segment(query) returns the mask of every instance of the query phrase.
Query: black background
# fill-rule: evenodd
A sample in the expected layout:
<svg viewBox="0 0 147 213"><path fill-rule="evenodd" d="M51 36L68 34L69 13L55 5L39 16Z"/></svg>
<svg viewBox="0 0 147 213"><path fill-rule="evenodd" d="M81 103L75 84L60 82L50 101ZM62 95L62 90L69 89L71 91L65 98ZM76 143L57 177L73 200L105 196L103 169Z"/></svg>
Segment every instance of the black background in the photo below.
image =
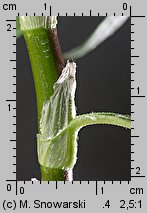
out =
<svg viewBox="0 0 147 213"><path fill-rule="evenodd" d="M77 83L76 98L77 114L81 114L89 112L96 112L100 111L117 112L124 114L130 114L130 81L130 61L131 57L130 36L130 18L121 29L112 37L106 41L92 52L83 58L76 60L77 66ZM96 125L88 127L82 129L79 134L78 147L78 159L74 169L74 180L130 180L131 172L131 164L130 160L131 156L130 151L130 144L131 142L130 131L119 127ZM37 113L34 87L30 63L24 39L22 37L17 40L17 180L30 180L33 176L40 180L40 173L39 166L37 161L36 146L37 120ZM58 17L58 34L63 52L67 51L76 46L86 39L96 27L99 22L102 21L103 17Z"/></svg>

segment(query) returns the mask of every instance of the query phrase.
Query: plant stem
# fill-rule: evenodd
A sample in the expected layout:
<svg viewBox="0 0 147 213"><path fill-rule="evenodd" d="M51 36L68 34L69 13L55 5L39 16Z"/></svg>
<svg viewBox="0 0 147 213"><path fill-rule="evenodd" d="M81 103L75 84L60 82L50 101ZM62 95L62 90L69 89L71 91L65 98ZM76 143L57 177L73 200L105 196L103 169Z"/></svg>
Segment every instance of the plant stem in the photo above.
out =
<svg viewBox="0 0 147 213"><path fill-rule="evenodd" d="M29 17L21 16L20 19L21 30L22 30L27 46L33 74L34 81L36 93L37 106L38 114L38 130L40 133L40 121L43 104L48 101L50 97L53 93L53 86L62 70L64 66L64 59L61 52L60 46L57 35L56 24L56 17L38 17L40 16L35 17L27 16ZM67 171L59 169L51 169L41 166L42 180L65 180L68 178Z"/></svg>
<svg viewBox="0 0 147 213"><path fill-rule="evenodd" d="M17 16L16 19L16 38L19 39L17 38L21 37L22 33L20 29L19 18L19 16Z"/></svg>
<svg viewBox="0 0 147 213"><path fill-rule="evenodd" d="M64 171L66 170L56 169L49 169L45 167L41 166L41 170L42 178L43 181L49 181L47 180L54 181L64 181L66 180L71 181L73 179L72 174L72 170Z"/></svg>
<svg viewBox="0 0 147 213"><path fill-rule="evenodd" d="M44 102L48 101L53 92L53 85L56 81L58 77L64 66L64 60L61 53L60 47L57 36L57 32L55 28L51 29L51 26L46 26L48 23L42 25L42 22L38 24L41 18L45 21L47 17L23 17L25 18L20 17L21 28L27 45L30 60L33 74L36 93L37 104L38 114L38 128L40 132L40 121L41 113L43 105Z"/></svg>
<svg viewBox="0 0 147 213"><path fill-rule="evenodd" d="M41 167L42 180L45 181L49 181L47 180L54 181L58 181L56 180L60 181L64 181L65 179L65 172L64 170L56 169L52 169L42 166Z"/></svg>

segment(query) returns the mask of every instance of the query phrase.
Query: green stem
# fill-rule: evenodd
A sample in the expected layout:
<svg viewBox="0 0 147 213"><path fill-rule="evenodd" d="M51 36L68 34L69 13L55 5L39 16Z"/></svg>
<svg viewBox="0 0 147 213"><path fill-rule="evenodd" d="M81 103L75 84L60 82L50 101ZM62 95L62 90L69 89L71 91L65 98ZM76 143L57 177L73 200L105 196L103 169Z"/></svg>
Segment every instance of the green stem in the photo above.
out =
<svg viewBox="0 0 147 213"><path fill-rule="evenodd" d="M19 39L17 38L21 37L22 33L20 29L19 18L19 16L17 16L16 19L16 38Z"/></svg>
<svg viewBox="0 0 147 213"><path fill-rule="evenodd" d="M21 29L23 33L27 46L33 74L36 93L37 104L38 114L38 130L40 127L40 121L41 113L43 105L44 102L48 101L53 92L53 86L57 79L64 65L64 61L62 56L61 53L59 43L57 38L56 25L53 23L56 21L50 19L46 17L31 17L27 16L29 17L20 17Z"/></svg>
<svg viewBox="0 0 147 213"><path fill-rule="evenodd" d="M64 170L56 169L52 169L42 166L41 165L41 169L42 179L44 181L49 181L47 180L54 181L64 181L65 179L65 172Z"/></svg>
<svg viewBox="0 0 147 213"><path fill-rule="evenodd" d="M56 17L38 17L40 16L35 17L27 16L29 17L21 16L20 19L20 23L21 29L25 39L27 46L30 60L31 64L35 87L36 93L37 106L38 114L38 130L40 133L40 121L43 104L48 101L50 97L53 93L53 86L62 70L64 66L64 60L61 51L57 35L56 24ZM56 170L50 170L44 167L41 167L42 177L43 180L66 180L66 171Z"/></svg>
<svg viewBox="0 0 147 213"><path fill-rule="evenodd" d="M49 181L47 180L54 181L61 181L70 180L71 182L72 178L72 170L67 171L59 169L50 169L43 166L41 166L42 180L45 181Z"/></svg>

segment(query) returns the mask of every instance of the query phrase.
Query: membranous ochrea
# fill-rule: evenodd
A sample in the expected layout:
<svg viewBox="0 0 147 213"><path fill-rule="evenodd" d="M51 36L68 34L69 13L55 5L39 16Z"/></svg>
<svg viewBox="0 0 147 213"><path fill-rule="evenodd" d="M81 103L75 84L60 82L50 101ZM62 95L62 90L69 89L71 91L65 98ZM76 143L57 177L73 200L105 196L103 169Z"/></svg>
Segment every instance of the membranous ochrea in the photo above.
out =
<svg viewBox="0 0 147 213"><path fill-rule="evenodd" d="M49 101L45 102L43 106L41 119L40 122L40 134L38 134L38 149L39 163L43 166L50 168L62 168L67 169L72 168L75 162L76 158L77 147L76 143L77 137L77 133L73 132L69 129L67 127L70 121L74 119L76 115L75 101L76 79L75 77L76 73L76 63L67 61L65 68L63 70L61 75L57 81L54 85L54 94L50 97Z"/></svg>

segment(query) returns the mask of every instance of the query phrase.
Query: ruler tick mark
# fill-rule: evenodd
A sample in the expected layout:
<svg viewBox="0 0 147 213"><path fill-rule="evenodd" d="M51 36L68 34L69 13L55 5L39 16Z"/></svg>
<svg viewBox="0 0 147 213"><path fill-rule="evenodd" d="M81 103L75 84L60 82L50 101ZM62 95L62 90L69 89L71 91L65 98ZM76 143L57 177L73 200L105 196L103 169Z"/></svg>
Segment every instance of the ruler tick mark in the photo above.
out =
<svg viewBox="0 0 147 213"><path fill-rule="evenodd" d="M58 184L57 186L58 182L56 180L56 189L58 189Z"/></svg>
<svg viewBox="0 0 147 213"><path fill-rule="evenodd" d="M97 189L97 180L96 182L96 196L98 192Z"/></svg>
<svg viewBox="0 0 147 213"><path fill-rule="evenodd" d="M9 102L10 101L17 101L15 100L11 99L13 100L5 100Z"/></svg>
<svg viewBox="0 0 147 213"><path fill-rule="evenodd" d="M145 16L131 16L131 18L145 18Z"/></svg>
<svg viewBox="0 0 147 213"><path fill-rule="evenodd" d="M52 13L52 7L50 5L50 17Z"/></svg>
<svg viewBox="0 0 147 213"><path fill-rule="evenodd" d="M140 56L135 55L131 55L132 58L138 58Z"/></svg>
<svg viewBox="0 0 147 213"><path fill-rule="evenodd" d="M14 22L17 20L15 20L10 19L5 21L12 22L10 21Z"/></svg>
<svg viewBox="0 0 147 213"><path fill-rule="evenodd" d="M140 95L141 96L137 95L136 96L134 95L130 97L133 98L140 98L138 97L142 98L146 98L145 97L143 94L142 96Z"/></svg>

